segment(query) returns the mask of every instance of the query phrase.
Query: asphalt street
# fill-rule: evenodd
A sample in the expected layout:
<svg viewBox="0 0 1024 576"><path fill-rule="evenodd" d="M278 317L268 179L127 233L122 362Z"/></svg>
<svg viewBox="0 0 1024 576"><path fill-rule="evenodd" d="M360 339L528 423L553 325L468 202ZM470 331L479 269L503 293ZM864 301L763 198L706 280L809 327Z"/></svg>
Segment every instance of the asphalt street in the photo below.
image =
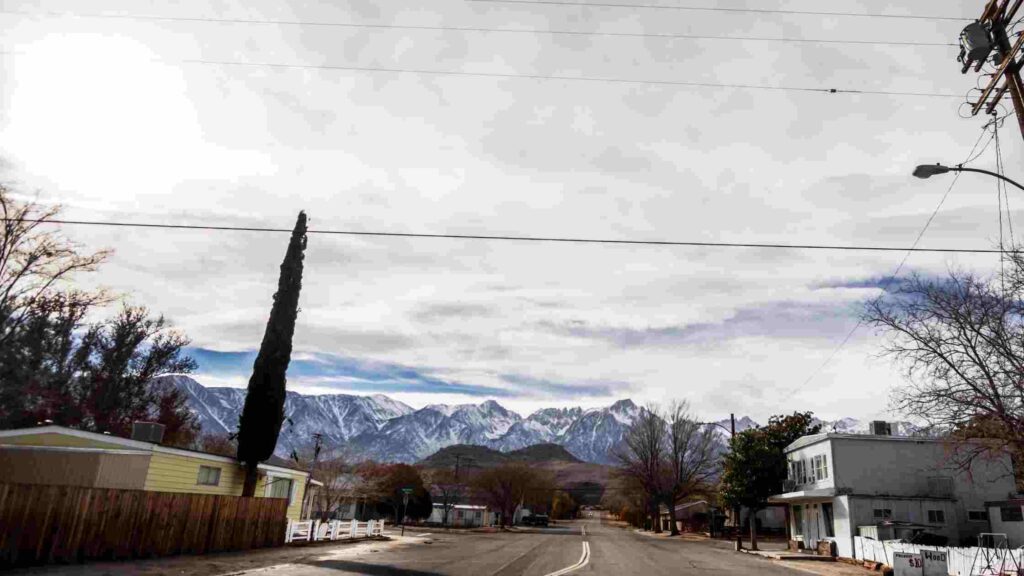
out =
<svg viewBox="0 0 1024 576"><path fill-rule="evenodd" d="M792 576L795 572L760 558L736 553L726 547L706 542L690 542L651 537L618 527L604 525L597 519L578 521L561 527L527 533L481 533L436 532L417 539L413 543L350 559L311 559L302 563L274 567L254 572L285 576L311 575L316 576L368 575L409 576L557 576L568 575L647 576L705 574L726 575L774 574Z"/></svg>

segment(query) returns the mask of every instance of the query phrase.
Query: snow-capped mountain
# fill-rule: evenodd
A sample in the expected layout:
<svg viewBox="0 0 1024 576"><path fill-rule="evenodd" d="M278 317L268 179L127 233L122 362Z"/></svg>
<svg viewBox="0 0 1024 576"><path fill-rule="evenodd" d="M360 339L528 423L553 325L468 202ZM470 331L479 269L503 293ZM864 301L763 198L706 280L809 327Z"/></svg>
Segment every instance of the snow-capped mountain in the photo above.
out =
<svg viewBox="0 0 1024 576"><path fill-rule="evenodd" d="M321 432L328 442L334 444L343 443L368 430L376 430L392 419L413 412L413 408L383 395L361 396L340 394L322 395L304 395L288 391L285 403L285 420L276 450L277 455L287 457L293 449L308 444L314 432ZM198 417L201 428L206 433L221 434L235 432L247 390L221 387L204 387L190 377L181 375L160 376L157 380L170 383L184 392L189 406Z"/></svg>
<svg viewBox="0 0 1024 576"><path fill-rule="evenodd" d="M431 405L417 410L383 395L359 396L342 394L306 395L288 392L284 411L288 419L283 426L276 453L287 458L293 449L308 445L314 433L323 433L328 447L343 448L354 458L404 462L417 462L445 447L459 444L478 445L508 453L536 444L559 444L580 460L605 464L615 463L614 449L621 443L626 431L643 409L630 400L621 400L607 407L584 410L578 407L541 409L525 418L492 400L479 404ZM161 377L183 391L204 432L221 434L235 431L245 398L245 390L232 388L206 388L188 376ZM868 433L869 422L845 418L837 421L820 421L823 432ZM710 425L717 433L724 451L729 435L730 420L726 419ZM919 431L909 422L894 422L893 434L915 435ZM759 425L746 416L736 419L736 431L741 432Z"/></svg>
<svg viewBox="0 0 1024 576"><path fill-rule="evenodd" d="M516 450L537 444L555 443L583 413L582 408L575 408L547 408L536 411L527 418L514 423L505 434L499 438L488 443L488 447L506 452Z"/></svg>

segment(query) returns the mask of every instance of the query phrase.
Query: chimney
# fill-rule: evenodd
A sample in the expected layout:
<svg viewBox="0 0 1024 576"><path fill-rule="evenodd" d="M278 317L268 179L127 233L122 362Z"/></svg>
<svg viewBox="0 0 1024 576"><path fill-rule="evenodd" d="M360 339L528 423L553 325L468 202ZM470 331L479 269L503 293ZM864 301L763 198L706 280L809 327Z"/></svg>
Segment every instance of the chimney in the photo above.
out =
<svg viewBox="0 0 1024 576"><path fill-rule="evenodd" d="M869 430L871 435L888 436L892 436L892 431L891 424L885 421L872 421Z"/></svg>
<svg viewBox="0 0 1024 576"><path fill-rule="evenodd" d="M132 424L132 439L145 442L160 444L162 441L165 429L164 425L159 423L137 421Z"/></svg>

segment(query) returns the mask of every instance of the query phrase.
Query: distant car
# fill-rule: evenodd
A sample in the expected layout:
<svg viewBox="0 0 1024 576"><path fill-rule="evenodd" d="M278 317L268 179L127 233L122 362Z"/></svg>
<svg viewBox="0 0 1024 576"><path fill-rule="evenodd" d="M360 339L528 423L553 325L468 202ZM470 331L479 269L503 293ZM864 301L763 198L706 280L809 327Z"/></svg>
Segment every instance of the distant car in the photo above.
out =
<svg viewBox="0 0 1024 576"><path fill-rule="evenodd" d="M524 516L521 521L522 525L527 526L541 526L546 527L549 523L549 519L547 515L541 514L533 515Z"/></svg>

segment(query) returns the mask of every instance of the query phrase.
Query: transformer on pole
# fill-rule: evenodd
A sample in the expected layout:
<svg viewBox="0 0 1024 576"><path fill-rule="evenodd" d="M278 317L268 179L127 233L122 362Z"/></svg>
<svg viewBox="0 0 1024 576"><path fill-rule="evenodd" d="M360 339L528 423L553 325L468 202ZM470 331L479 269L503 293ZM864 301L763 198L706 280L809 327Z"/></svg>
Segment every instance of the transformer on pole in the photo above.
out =
<svg viewBox="0 0 1024 576"><path fill-rule="evenodd" d="M1024 45L1024 34L1018 34L1012 44L1008 30L1024 0L989 0L980 18L963 29L960 36L961 50L957 60L963 64L961 72L965 74L972 68L978 73L988 60L995 68L995 72L982 75L991 77L976 102L970 102L972 116L984 110L986 114L992 114L1004 96L1009 92L1023 136L1024 132L1024 86L1020 74L1024 60L1018 57Z"/></svg>

